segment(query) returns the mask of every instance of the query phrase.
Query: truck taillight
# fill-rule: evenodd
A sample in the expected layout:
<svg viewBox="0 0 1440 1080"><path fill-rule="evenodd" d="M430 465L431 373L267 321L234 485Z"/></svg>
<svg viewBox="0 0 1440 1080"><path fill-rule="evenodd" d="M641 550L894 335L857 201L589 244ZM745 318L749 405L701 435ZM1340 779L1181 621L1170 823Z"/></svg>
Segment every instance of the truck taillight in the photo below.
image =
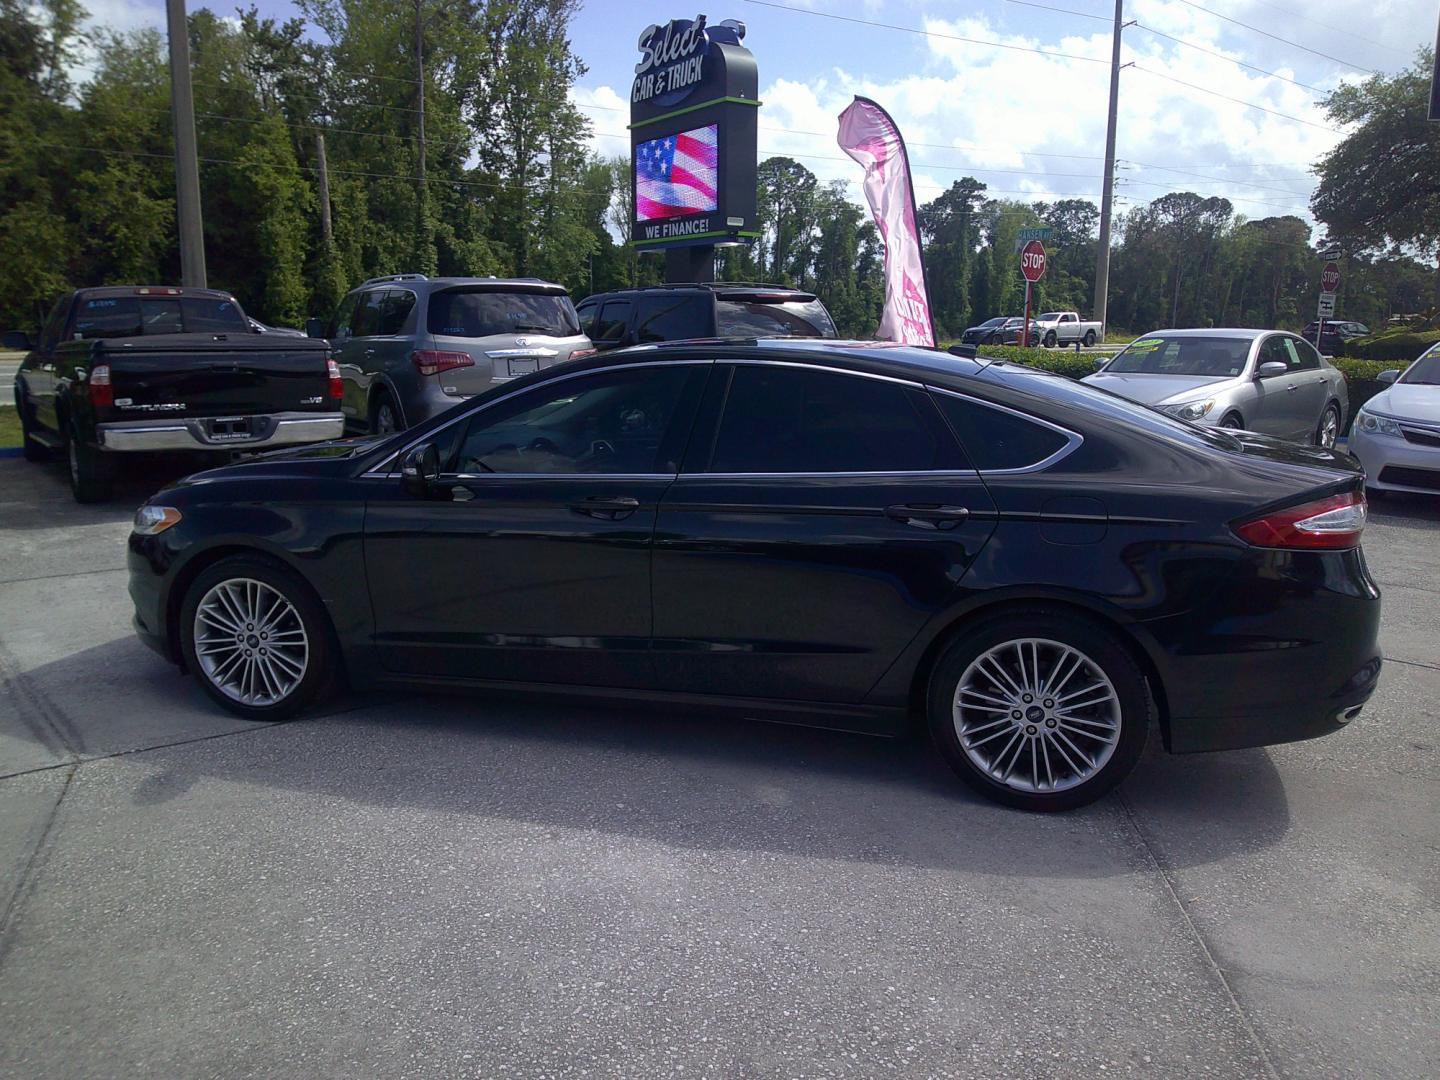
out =
<svg viewBox="0 0 1440 1080"><path fill-rule="evenodd" d="M92 407L105 408L113 407L114 397L111 379L111 370L108 364L99 364L92 368L88 379L90 400Z"/></svg>
<svg viewBox="0 0 1440 1080"><path fill-rule="evenodd" d="M468 353L452 351L420 350L411 353L411 362L420 374L427 376L458 368L473 366L474 360Z"/></svg>
<svg viewBox="0 0 1440 1080"><path fill-rule="evenodd" d="M1232 529L1238 537L1257 547L1308 550L1345 549L1358 546L1367 517L1367 504L1363 491L1353 491L1287 508L1234 524Z"/></svg>
<svg viewBox="0 0 1440 1080"><path fill-rule="evenodd" d="M343 386L340 372L337 362L332 358L327 360L328 386L328 395L330 399L338 401L343 398Z"/></svg>

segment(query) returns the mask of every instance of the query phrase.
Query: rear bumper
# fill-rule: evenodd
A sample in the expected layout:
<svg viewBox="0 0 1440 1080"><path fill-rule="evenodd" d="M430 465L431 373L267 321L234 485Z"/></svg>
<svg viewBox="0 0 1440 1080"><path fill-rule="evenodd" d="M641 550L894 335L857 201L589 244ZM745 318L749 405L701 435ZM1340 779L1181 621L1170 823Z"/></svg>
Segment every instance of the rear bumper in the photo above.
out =
<svg viewBox="0 0 1440 1080"><path fill-rule="evenodd" d="M124 421L96 424L97 440L104 450L121 452L265 449L342 438L344 434L344 416L340 413L315 414L298 412L247 417L252 431L244 437L210 434L206 418Z"/></svg>

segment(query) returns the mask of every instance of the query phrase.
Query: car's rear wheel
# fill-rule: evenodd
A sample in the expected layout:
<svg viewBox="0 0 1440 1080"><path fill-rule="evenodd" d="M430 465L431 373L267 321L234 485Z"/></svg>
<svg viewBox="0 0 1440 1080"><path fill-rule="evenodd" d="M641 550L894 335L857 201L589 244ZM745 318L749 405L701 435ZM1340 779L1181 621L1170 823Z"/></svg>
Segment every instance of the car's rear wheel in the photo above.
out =
<svg viewBox="0 0 1440 1080"><path fill-rule="evenodd" d="M1124 646L1111 632L1083 617L1044 608L998 614L961 633L944 651L931 676L927 704L930 733L945 759L964 782L995 801L1028 810L1057 811L1083 806L1111 790L1134 768L1146 741L1153 705L1143 676Z"/></svg>
<svg viewBox="0 0 1440 1080"><path fill-rule="evenodd" d="M17 413L21 427L23 455L26 461L36 463L48 461L50 457L49 449L34 438L32 434L33 425L26 407L17 389L15 397Z"/></svg>
<svg viewBox="0 0 1440 1080"><path fill-rule="evenodd" d="M1326 407L1315 432L1314 439L1317 446L1328 448L1333 448L1339 435L1340 421L1338 406L1331 402Z"/></svg>
<svg viewBox="0 0 1440 1080"><path fill-rule="evenodd" d="M1058 339L1056 333L1053 331L1048 331L1043 340L1044 347L1048 348L1052 348L1056 346Z"/></svg>
<svg viewBox="0 0 1440 1080"><path fill-rule="evenodd" d="M1093 347L1096 341L1096 335L1093 330L1086 332L1083 341L1084 346L1087 348Z"/></svg>
<svg viewBox="0 0 1440 1080"><path fill-rule="evenodd" d="M337 664L330 628L320 603L300 576L263 558L238 556L225 559L202 572L192 583L182 604L180 632L187 667L199 678L206 692L226 709L249 720L275 721L291 718L316 700L332 682Z"/></svg>
<svg viewBox="0 0 1440 1080"><path fill-rule="evenodd" d="M67 433L66 454L70 484L75 501L83 504L103 502L110 498L113 490L114 469L113 464L99 449L84 442L73 425Z"/></svg>
<svg viewBox="0 0 1440 1080"><path fill-rule="evenodd" d="M382 435L388 435L400 430L400 423L398 417L398 412L388 393L381 392L376 399L372 407L370 429L373 434Z"/></svg>

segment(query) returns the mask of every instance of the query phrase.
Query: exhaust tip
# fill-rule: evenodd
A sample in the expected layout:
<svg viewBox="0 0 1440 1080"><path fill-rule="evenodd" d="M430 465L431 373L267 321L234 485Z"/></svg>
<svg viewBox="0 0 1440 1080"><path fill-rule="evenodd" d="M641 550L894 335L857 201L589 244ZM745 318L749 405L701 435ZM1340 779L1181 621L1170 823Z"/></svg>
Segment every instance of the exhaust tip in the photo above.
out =
<svg viewBox="0 0 1440 1080"><path fill-rule="evenodd" d="M1347 724L1357 718L1361 713L1363 706L1357 705L1340 711L1335 716L1335 721L1342 725Z"/></svg>

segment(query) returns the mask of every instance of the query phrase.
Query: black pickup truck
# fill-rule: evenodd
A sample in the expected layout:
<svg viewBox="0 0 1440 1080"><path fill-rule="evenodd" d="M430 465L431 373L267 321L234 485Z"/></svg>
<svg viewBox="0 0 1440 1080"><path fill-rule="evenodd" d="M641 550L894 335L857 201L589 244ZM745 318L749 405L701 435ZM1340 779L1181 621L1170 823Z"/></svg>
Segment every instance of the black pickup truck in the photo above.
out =
<svg viewBox="0 0 1440 1080"><path fill-rule="evenodd" d="M35 462L62 450L68 458L72 489L78 502L100 501L108 497L116 463L124 455L152 452L196 452L213 457L336 438L343 434L340 375L326 341L256 332L234 298L225 292L192 288L118 286L81 289L58 301L35 343L15 331L4 335L5 348L29 350L15 378L15 394L26 458Z"/></svg>

